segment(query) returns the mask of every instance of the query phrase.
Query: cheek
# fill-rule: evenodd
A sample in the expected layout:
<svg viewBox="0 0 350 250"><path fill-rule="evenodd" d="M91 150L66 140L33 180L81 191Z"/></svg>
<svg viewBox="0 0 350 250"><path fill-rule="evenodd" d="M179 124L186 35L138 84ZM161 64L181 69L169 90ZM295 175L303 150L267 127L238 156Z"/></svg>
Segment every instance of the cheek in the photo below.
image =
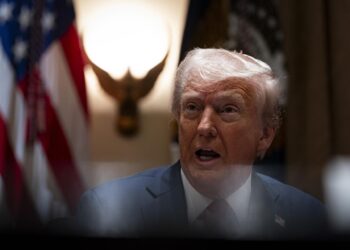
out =
<svg viewBox="0 0 350 250"><path fill-rule="evenodd" d="M228 154L235 158L239 157L248 158L255 158L256 150L257 149L258 137L259 137L257 128L248 124L241 124L225 130L228 131L223 137Z"/></svg>
<svg viewBox="0 0 350 250"><path fill-rule="evenodd" d="M179 144L181 148L182 149L186 149L184 148L190 147L192 141L196 134L196 127L195 122L186 120L187 119L180 119L179 124Z"/></svg>
<svg viewBox="0 0 350 250"><path fill-rule="evenodd" d="M196 131L196 126L195 122L187 119L181 118L180 117L179 124L179 137L182 137L187 139L189 137L194 136L194 135Z"/></svg>

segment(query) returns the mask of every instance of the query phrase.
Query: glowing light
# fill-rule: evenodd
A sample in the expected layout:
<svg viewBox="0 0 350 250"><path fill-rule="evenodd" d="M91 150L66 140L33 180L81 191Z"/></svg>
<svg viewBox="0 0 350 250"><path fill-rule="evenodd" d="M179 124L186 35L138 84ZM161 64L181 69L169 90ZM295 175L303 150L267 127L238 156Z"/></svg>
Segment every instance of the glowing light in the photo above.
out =
<svg viewBox="0 0 350 250"><path fill-rule="evenodd" d="M329 211L330 222L335 230L343 232L350 233L350 171L350 158L341 157L337 157L330 162L326 170L324 178L325 190L326 201Z"/></svg>
<svg viewBox="0 0 350 250"><path fill-rule="evenodd" d="M96 12L90 23L86 25L86 29L83 33L83 40L86 51L92 61L111 74L112 77L119 78L125 74L128 68L134 76L140 78L146 74L151 68L163 59L168 48L170 39L168 27L163 19L144 5L134 5L131 3L124 3Z"/></svg>

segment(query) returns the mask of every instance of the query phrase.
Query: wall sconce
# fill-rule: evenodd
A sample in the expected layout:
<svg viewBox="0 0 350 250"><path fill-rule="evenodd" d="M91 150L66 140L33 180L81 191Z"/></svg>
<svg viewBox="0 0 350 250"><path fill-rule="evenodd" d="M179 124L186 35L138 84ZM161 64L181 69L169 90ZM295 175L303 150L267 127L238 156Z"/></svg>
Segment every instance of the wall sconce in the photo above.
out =
<svg viewBox="0 0 350 250"><path fill-rule="evenodd" d="M92 68L103 90L116 101L118 108L118 115L115 120L115 128L122 136L129 137L136 135L139 130L139 113L138 104L141 99L150 93L157 79L164 68L169 51L169 40L168 28L163 20L139 6L117 6L114 10L109 12L105 10L98 18L94 18L95 23L85 28L83 40L83 47L86 57ZM105 55L103 59L101 55Z"/></svg>
<svg viewBox="0 0 350 250"><path fill-rule="evenodd" d="M116 128L123 136L133 136L139 131L139 122L138 101L149 93L153 87L159 75L162 71L166 62L167 54L162 61L151 69L144 78L134 78L129 69L128 68L126 75L120 79L113 79L109 74L94 63L87 57L88 60L91 65L93 70L96 75L101 86L106 93L115 98L115 99L119 104L119 109L118 113L119 115L116 119Z"/></svg>

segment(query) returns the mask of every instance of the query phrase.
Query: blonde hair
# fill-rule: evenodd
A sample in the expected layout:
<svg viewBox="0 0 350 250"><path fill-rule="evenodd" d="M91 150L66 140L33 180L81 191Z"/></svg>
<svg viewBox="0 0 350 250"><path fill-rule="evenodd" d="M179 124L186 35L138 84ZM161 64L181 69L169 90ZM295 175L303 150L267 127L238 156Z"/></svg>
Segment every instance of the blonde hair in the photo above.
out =
<svg viewBox="0 0 350 250"><path fill-rule="evenodd" d="M270 67L265 63L248 55L234 51L230 51L223 49L206 49L196 48L188 53L177 69L175 81L175 85L172 102L172 112L177 120L180 114L180 104L181 96L186 84L194 80L198 82L214 83L226 80L235 80L240 79L250 83L255 83L258 97L262 98L263 102L262 113L264 125L271 127L278 128L280 123L280 104L279 100L281 94L277 78L274 75Z"/></svg>

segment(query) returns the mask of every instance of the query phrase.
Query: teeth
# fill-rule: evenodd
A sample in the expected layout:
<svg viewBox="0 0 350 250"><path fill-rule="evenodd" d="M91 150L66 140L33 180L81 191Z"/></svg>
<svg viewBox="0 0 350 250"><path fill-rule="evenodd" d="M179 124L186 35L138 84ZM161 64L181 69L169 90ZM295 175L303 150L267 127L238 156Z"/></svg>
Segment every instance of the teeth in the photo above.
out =
<svg viewBox="0 0 350 250"><path fill-rule="evenodd" d="M200 149L196 151L196 154L198 158L202 161L209 161L216 158L220 157L220 155L214 151L212 150L206 150Z"/></svg>
<svg viewBox="0 0 350 250"><path fill-rule="evenodd" d="M199 156L199 159L203 161L206 161L214 159L214 157L208 156Z"/></svg>

